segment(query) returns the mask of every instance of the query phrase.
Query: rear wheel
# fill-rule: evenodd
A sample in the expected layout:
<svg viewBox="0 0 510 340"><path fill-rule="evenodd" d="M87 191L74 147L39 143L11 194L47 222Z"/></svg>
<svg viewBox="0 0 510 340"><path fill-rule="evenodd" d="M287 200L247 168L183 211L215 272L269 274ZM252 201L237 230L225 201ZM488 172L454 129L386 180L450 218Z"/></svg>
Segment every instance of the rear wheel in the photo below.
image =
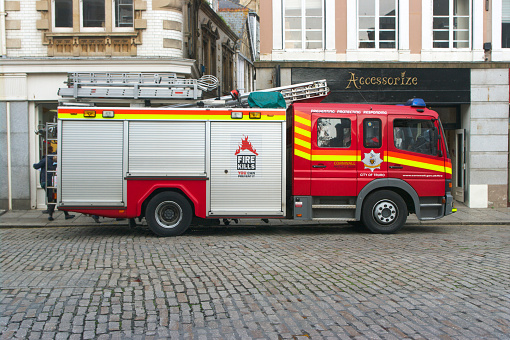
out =
<svg viewBox="0 0 510 340"><path fill-rule="evenodd" d="M193 213L190 203L180 194L173 192L162 192L153 197L147 205L146 214L146 218L150 229L159 236L175 236L180 235L187 230L191 222Z"/></svg>
<svg viewBox="0 0 510 340"><path fill-rule="evenodd" d="M393 191L386 190L382 190L373 193L368 196L363 204L362 213L362 222L370 232L384 234L395 233L403 227L406 221L408 212L406 203L402 197Z"/></svg>

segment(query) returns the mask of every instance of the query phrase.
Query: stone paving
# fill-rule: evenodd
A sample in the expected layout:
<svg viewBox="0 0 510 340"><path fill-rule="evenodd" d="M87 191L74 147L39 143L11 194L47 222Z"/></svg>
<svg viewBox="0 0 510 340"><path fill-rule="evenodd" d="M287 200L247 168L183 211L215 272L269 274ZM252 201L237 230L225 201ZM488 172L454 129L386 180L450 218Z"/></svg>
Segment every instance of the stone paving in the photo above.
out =
<svg viewBox="0 0 510 340"><path fill-rule="evenodd" d="M183 236L174 238L158 238L144 228L99 225L82 227L0 228L0 339L280 339L510 339L510 233L508 225L486 226L408 226L397 235L379 235L359 233L350 227L310 226L238 226L206 228L194 227Z"/></svg>

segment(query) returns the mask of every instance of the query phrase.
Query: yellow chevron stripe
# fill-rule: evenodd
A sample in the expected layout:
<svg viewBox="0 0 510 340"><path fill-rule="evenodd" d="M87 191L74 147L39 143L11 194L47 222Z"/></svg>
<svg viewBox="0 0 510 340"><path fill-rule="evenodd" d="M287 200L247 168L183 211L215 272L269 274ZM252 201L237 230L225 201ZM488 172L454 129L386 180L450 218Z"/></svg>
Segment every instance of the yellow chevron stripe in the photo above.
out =
<svg viewBox="0 0 510 340"><path fill-rule="evenodd" d="M450 174L452 174L452 168L449 167L445 167L445 173Z"/></svg>
<svg viewBox="0 0 510 340"><path fill-rule="evenodd" d="M311 143L306 141L304 141L295 137L294 141L295 143L296 144L308 149L311 149Z"/></svg>
<svg viewBox="0 0 510 340"><path fill-rule="evenodd" d="M303 158L307 160L310 160L310 154L304 152L296 149L295 148L294 152L296 156Z"/></svg>
<svg viewBox="0 0 510 340"><path fill-rule="evenodd" d="M441 172L445 172L445 168L444 166L436 165L428 163L421 162L404 159L399 158L395 157L387 157L389 163L390 162L406 165L424 169Z"/></svg>
<svg viewBox="0 0 510 340"><path fill-rule="evenodd" d="M305 125L311 127L311 121L302 117L296 116L295 117L295 121Z"/></svg>
<svg viewBox="0 0 510 340"><path fill-rule="evenodd" d="M295 133L298 134L302 135L306 137L311 138L311 131L308 131L298 127L295 127Z"/></svg>

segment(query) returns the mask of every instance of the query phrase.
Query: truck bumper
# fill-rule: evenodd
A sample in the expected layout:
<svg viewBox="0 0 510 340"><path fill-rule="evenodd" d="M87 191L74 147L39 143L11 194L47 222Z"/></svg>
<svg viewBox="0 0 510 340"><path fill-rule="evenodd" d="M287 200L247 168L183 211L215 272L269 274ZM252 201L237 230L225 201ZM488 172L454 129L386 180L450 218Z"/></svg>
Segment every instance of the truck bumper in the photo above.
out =
<svg viewBox="0 0 510 340"><path fill-rule="evenodd" d="M451 214L457 211L456 207L455 209L454 206L453 197L451 193L447 193L445 197L446 199L445 207L445 211L444 215L446 216Z"/></svg>

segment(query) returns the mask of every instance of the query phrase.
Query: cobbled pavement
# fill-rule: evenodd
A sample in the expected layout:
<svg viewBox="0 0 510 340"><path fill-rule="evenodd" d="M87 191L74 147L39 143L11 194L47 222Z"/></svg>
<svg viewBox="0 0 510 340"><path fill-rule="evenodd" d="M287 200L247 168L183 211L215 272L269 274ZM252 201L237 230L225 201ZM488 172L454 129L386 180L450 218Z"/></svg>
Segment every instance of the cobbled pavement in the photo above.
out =
<svg viewBox="0 0 510 340"><path fill-rule="evenodd" d="M160 239L143 228L132 229L122 226L100 227L73 227L0 230L0 339L323 339L510 339L510 226L408 226L397 235L376 235L360 233L350 227L308 226L253 227L247 226L194 228L181 237Z"/></svg>

